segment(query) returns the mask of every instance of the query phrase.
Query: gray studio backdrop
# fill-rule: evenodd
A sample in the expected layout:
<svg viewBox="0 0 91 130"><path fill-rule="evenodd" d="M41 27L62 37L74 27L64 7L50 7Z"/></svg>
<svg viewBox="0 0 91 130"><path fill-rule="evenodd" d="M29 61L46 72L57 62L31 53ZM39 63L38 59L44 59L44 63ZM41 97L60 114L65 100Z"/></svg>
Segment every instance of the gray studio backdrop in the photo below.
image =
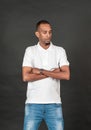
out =
<svg viewBox="0 0 91 130"><path fill-rule="evenodd" d="M61 92L63 105L63 109L65 124L65 130L86 130L87 128L91 129L91 98L90 94L91 90L91 80L90 82L91 74L91 46L90 42L91 40L90 36L91 32L90 33L91 21L91 2L86 0L86 1L81 0L77 1L72 0L68 1L58 0L54 1L34 0L1 0L0 3L0 130L22 130L23 128L24 104L26 96L26 83L22 83L21 73L21 69L24 52L26 47L37 43L37 40L34 34L35 29L35 25L38 20L45 19L49 21L53 26L53 38L52 40L54 44L61 46L65 48L70 62L71 74L71 81L62 81ZM47 130L45 123L43 121L40 127L40 130Z"/></svg>

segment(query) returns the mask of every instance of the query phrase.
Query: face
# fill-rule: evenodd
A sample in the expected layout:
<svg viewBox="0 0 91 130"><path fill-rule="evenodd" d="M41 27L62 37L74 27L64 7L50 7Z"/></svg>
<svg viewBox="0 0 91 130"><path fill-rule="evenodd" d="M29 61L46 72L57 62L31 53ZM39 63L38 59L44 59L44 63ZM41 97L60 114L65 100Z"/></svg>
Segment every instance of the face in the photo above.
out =
<svg viewBox="0 0 91 130"><path fill-rule="evenodd" d="M40 24L39 28L38 29L35 34L36 34L36 35L39 40L39 41L41 44L45 44L50 43L52 36L52 29L50 25L48 24Z"/></svg>

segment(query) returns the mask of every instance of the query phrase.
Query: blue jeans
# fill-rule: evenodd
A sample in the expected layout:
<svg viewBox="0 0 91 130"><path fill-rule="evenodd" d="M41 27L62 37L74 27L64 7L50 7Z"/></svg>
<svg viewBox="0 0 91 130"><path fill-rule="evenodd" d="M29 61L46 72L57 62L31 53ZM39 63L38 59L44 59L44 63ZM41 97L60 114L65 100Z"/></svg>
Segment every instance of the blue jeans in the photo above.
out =
<svg viewBox="0 0 91 130"><path fill-rule="evenodd" d="M24 130L38 130L39 127L42 120L43 120L43 118L46 123L48 127L48 130L63 130L64 124L62 112L62 108L61 104L26 104L25 106L25 110L24 125Z"/></svg>

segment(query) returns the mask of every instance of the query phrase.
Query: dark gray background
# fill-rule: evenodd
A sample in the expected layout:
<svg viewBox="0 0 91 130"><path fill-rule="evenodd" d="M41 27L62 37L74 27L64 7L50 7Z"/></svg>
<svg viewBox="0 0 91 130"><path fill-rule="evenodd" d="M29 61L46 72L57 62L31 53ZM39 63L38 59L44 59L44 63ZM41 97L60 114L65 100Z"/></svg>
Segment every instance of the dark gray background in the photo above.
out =
<svg viewBox="0 0 91 130"><path fill-rule="evenodd" d="M57 45L61 46L65 48L70 62L71 74L71 81L62 81L61 93L62 97L63 105L63 109L65 124L65 130L84 130L91 129L91 80L90 82L91 76L91 19L91 1L89 0L84 1L78 0L79 1L73 0L44 0L0 0L0 130L22 130L23 126L24 104L26 96L26 84L22 82L21 73L21 69L24 52L26 47L37 43L37 39L34 35L35 27L36 22L42 19L48 20L53 26L53 43ZM40 127L40 130L47 130L47 127L43 121Z"/></svg>

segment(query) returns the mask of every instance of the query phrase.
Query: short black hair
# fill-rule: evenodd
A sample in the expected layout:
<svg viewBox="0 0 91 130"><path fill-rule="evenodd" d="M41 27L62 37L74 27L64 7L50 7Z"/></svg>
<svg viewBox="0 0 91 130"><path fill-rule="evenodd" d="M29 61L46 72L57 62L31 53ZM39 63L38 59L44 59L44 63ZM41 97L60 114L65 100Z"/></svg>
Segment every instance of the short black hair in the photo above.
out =
<svg viewBox="0 0 91 130"><path fill-rule="evenodd" d="M41 20L37 22L36 27L36 31L37 31L39 26L41 25L39 24L49 24L51 27L51 23L50 25L49 21L45 20Z"/></svg>

